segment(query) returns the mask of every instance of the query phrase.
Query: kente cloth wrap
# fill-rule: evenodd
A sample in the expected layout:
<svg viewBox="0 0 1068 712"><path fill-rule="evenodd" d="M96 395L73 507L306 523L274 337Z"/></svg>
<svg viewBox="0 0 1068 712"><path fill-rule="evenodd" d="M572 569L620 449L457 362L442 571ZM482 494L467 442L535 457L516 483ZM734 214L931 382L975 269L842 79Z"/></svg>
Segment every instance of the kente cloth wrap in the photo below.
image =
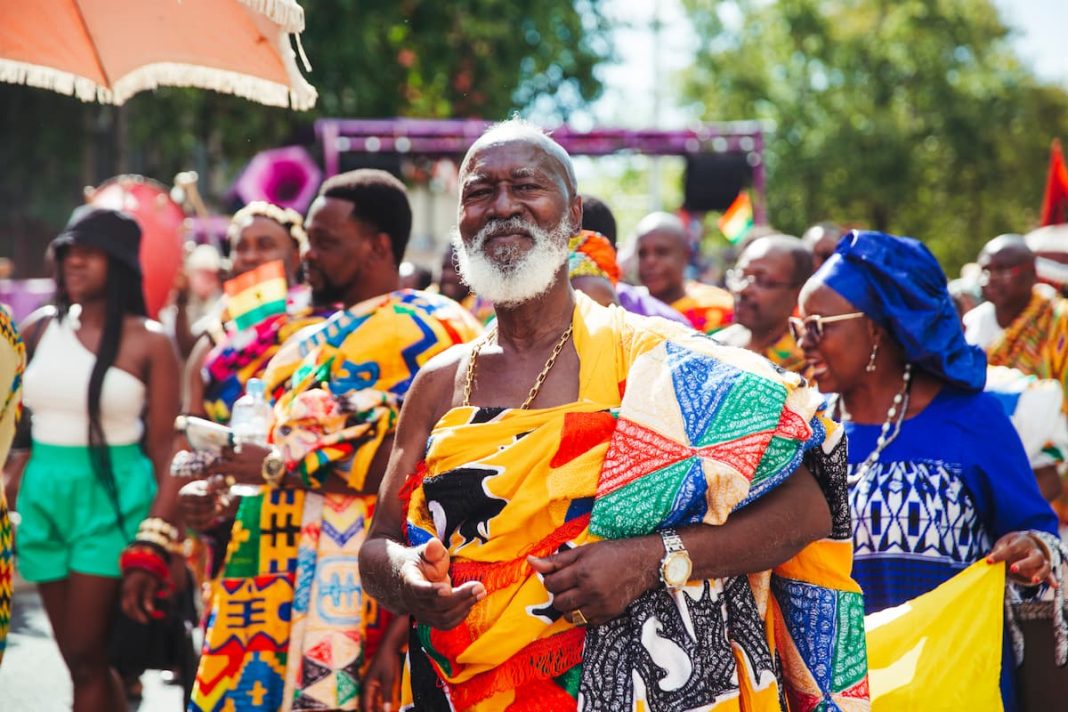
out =
<svg viewBox="0 0 1068 712"><path fill-rule="evenodd" d="M226 337L209 352L202 369L202 377L204 381L204 406L207 417L216 422L225 424L229 422L232 405L244 394L248 380L262 375L272 357L289 337L306 327L321 322L336 310L331 308L309 309L292 309L284 314L273 315L246 329L229 332Z"/></svg>
<svg viewBox="0 0 1068 712"><path fill-rule="evenodd" d="M479 326L457 303L437 295L405 290L365 301L295 335L285 343L266 369L265 382L284 389L275 406L274 442L285 452L289 471L304 477L312 489L329 476L339 477L353 489L352 494L325 494L294 488L265 488L263 495L243 498L233 530L222 579L213 605L193 695L191 710L356 710L359 703L361 675L372 654L371 642L380 636L385 619L377 605L363 594L356 560L373 510L374 496L361 494L368 467L383 439L393 430L399 405L419 368L435 355L478 335Z"/></svg>
<svg viewBox="0 0 1068 712"><path fill-rule="evenodd" d="M685 284L685 296L669 305L683 315L696 330L710 335L733 322L733 297L729 292L718 287L691 281Z"/></svg>
<svg viewBox="0 0 1068 712"><path fill-rule="evenodd" d="M616 251L608 238L595 231L582 230L579 234L571 238L569 244L569 278L584 276L601 277L610 281L613 286L618 283L621 273L617 260Z"/></svg>
<svg viewBox="0 0 1068 712"><path fill-rule="evenodd" d="M1064 408L1068 413L1068 302L1051 290L1037 285L1026 308L994 342L986 352L990 365L1011 367L1030 375L1058 381L1066 394Z"/></svg>
<svg viewBox="0 0 1068 712"><path fill-rule="evenodd" d="M25 347L9 312L0 306L0 405L0 463L6 460L14 435L17 422L21 414L21 397L22 377L25 366ZM13 552L12 529L4 492L0 487L0 661L2 661L6 645L6 640L11 618L11 606L13 590Z"/></svg>
<svg viewBox="0 0 1068 712"><path fill-rule="evenodd" d="M851 551L845 476L846 453L840 427L824 417L818 397L795 375L782 372L754 353L726 347L669 322L635 317L577 295L573 339L580 358L578 402L541 410L462 407L451 409L433 428L424 465L407 482L407 540L413 546L438 536L450 551L452 584L481 580L489 594L450 632L417 625L410 640L411 702L419 710L646 710L868 710L862 595L850 577ZM567 622L526 560L599 540L648 534L662 528L719 522L780 484L803 460L819 481L830 502L834 523L832 537L811 544L775 571L693 583L675 594L662 587L643 594L618 618L602 626L576 628Z"/></svg>
<svg viewBox="0 0 1068 712"><path fill-rule="evenodd" d="M926 246L914 239L877 232L854 230L842 237L835 252L812 277L835 291L868 317L887 330L904 351L906 360L956 387L973 391L982 391L985 382L987 361L982 350L966 342L956 308L947 288L947 279L936 259Z"/></svg>

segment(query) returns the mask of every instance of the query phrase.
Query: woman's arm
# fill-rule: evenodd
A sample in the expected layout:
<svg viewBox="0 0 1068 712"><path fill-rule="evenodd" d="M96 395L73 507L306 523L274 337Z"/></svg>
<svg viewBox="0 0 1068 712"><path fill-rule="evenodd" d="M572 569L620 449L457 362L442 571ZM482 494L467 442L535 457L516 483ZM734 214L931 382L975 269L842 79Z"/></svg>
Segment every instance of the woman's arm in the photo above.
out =
<svg viewBox="0 0 1068 712"><path fill-rule="evenodd" d="M144 368L147 398L145 422L146 428L144 443L146 454L152 463L158 484L158 491L149 513L149 517L157 517L173 524L178 518L178 492L183 481L169 475L170 462L174 452L174 421L179 411L180 383L178 357L172 340L152 321L146 325L146 363ZM143 570L135 569L124 573L121 597L123 609L126 615L141 623L147 623L156 610L155 601L162 582Z"/></svg>

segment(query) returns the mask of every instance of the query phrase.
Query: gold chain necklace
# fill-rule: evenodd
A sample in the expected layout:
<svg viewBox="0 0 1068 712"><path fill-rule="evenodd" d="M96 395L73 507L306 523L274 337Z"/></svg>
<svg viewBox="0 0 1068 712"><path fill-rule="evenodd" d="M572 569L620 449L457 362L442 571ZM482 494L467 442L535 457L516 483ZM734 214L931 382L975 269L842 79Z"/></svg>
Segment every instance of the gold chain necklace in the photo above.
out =
<svg viewBox="0 0 1068 712"><path fill-rule="evenodd" d="M543 384L561 352L573 333L573 323L564 331L530 390L527 398L519 408L523 410L528 409L537 396ZM470 401L474 383L477 359L481 348L493 338L497 332L496 323L493 328L481 339L473 345L469 361L465 381L463 406L467 407L471 405Z"/></svg>

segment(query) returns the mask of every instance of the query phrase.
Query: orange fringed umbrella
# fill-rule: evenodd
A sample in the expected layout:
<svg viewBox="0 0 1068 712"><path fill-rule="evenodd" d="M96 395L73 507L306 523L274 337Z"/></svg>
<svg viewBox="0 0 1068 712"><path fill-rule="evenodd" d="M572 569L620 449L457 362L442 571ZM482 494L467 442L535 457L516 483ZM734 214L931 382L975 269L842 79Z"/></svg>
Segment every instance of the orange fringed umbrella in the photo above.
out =
<svg viewBox="0 0 1068 712"><path fill-rule="evenodd" d="M316 92L299 71L289 35L299 35L304 25L303 9L293 0L5 0L0 3L0 81L44 88L91 101L120 105L137 92L162 86L198 87L233 94L267 105L308 109L315 104Z"/></svg>

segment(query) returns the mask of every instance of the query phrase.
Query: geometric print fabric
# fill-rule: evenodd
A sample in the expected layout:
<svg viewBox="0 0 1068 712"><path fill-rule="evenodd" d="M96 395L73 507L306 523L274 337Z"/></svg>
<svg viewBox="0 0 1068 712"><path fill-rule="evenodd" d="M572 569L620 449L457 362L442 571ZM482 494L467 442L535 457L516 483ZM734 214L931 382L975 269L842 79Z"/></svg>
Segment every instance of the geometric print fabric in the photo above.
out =
<svg viewBox="0 0 1068 712"><path fill-rule="evenodd" d="M856 559L887 557L894 558L913 558L967 566L991 550L992 543L978 517L976 509L960 475L960 465L934 460L876 463L864 479L850 488L850 498Z"/></svg>

